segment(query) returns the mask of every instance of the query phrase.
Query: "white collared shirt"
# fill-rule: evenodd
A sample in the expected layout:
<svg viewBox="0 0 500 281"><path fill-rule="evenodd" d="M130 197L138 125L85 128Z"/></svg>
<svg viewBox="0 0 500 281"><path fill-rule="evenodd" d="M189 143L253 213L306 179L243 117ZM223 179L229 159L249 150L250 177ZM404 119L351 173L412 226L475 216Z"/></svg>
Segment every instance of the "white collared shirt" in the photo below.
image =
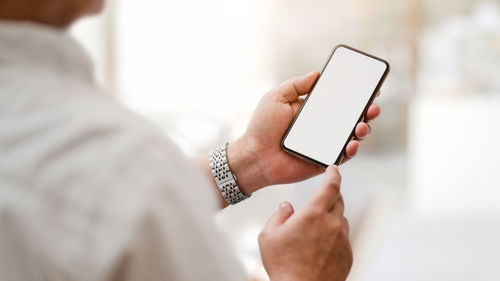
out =
<svg viewBox="0 0 500 281"><path fill-rule="evenodd" d="M62 31L34 24L0 22L0 280L141 280L244 280L243 274L213 222L217 201L205 176L189 161L155 128L120 105L97 88L92 78L92 66L87 56L71 37Z"/></svg>

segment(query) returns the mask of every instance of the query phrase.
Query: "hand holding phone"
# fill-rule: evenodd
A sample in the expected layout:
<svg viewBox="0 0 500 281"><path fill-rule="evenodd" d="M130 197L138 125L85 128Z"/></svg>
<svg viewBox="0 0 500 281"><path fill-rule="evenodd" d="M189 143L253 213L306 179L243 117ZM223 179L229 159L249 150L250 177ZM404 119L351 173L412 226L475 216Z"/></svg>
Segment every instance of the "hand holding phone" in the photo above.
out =
<svg viewBox="0 0 500 281"><path fill-rule="evenodd" d="M325 171L324 167L312 161L305 161L296 157L282 148L283 137L290 128L292 121L297 119L298 112L304 102L302 98L312 92L314 84L319 85L318 80L320 73L315 70L306 75L291 78L265 94L261 99L255 110L244 134L228 145L228 163L237 176L240 189L247 194L254 192L265 186L298 182L320 174ZM350 158L355 155L359 144L358 140L351 140L345 150L346 156ZM381 111L375 104L371 104L366 115L366 122L375 119ZM368 130L368 125L364 122L358 122L356 133L357 139L366 137ZM327 120L319 120L319 122L311 125L330 130L335 130ZM333 150L333 146L328 146L325 151ZM321 79L325 78L325 70Z"/></svg>
<svg viewBox="0 0 500 281"><path fill-rule="evenodd" d="M389 64L384 60L345 45L338 45L334 49L323 70L282 140L281 146L284 150L308 161L324 167L334 164L340 164L347 145L355 136L355 127L357 123L363 121L369 106L376 96L389 72Z"/></svg>

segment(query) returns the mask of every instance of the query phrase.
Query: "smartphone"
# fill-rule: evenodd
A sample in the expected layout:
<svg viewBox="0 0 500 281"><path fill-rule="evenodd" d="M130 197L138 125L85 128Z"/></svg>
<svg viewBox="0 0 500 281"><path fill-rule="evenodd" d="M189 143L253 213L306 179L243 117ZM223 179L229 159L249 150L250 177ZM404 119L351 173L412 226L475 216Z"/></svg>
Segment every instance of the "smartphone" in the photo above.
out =
<svg viewBox="0 0 500 281"><path fill-rule="evenodd" d="M364 120L367 111L380 89L390 70L389 62L346 45L338 45L333 50L312 89L305 99L301 107L284 136L281 143L282 148L286 151L308 161L324 167L334 164L340 165L347 145L355 136L355 128L358 123Z"/></svg>

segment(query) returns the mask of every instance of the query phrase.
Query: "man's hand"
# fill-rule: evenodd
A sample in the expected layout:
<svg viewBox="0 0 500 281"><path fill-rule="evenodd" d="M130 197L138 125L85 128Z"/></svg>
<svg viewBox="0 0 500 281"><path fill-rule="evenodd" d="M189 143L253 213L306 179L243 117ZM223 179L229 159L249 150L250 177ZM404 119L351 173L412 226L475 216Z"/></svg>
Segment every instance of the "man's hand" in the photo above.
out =
<svg viewBox="0 0 500 281"><path fill-rule="evenodd" d="M348 236L349 228L347 221L343 216L344 208L342 197L339 192L341 179L336 166L330 166L327 170L323 183L303 209L295 214L292 206L287 202L282 202L278 210L271 218L259 236L260 251L264 265L272 281L279 281L283 280L290 281L298 280L303 281L323 280L342 281L346 279L352 264L352 252Z"/></svg>
<svg viewBox="0 0 500 281"><path fill-rule="evenodd" d="M310 91L319 74L318 72L314 71L306 75L290 79L265 95L261 100L244 135L228 145L228 160L230 166L237 176L239 185L243 192L249 194L265 186L296 182L307 179L324 172L324 168L318 166L296 157L282 150L280 142L304 100L304 96ZM367 137L371 130L367 123L361 122L357 126L355 131L357 139L361 140ZM353 140L347 146L344 159L347 160L355 155L359 146L359 140ZM371 105L367 113L366 120L375 119L380 113L380 108L375 105Z"/></svg>

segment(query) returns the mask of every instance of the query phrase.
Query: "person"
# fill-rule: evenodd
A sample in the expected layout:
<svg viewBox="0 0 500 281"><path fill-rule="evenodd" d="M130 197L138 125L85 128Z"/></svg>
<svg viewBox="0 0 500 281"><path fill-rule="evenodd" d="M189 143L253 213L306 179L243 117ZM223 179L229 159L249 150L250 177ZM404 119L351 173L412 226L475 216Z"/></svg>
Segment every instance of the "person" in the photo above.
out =
<svg viewBox="0 0 500 281"><path fill-rule="evenodd" d="M221 191L212 171L214 167L205 154L193 161L188 159L154 127L129 111L98 89L92 77L92 64L80 47L64 30L77 19L87 14L99 12L104 4L102 0L1 0L0 6L0 275L5 280L245 280L243 274L213 222L213 213L232 202ZM352 253L348 236L349 226L343 214L344 205L340 191L340 176L336 165L327 169L323 182L303 209L296 212L289 202L282 202L260 234L259 243L262 260L271 280L346 280L352 261ZM237 178L238 194L248 195L266 186L301 181L326 171L282 151L278 143L319 74L315 71L306 75L290 79L263 96L244 134L223 149L226 163ZM371 128L362 121L356 128L357 139L366 138ZM359 146L359 140L353 140L347 145L346 158L354 157ZM381 109L372 104L367 114L367 120L377 117Z"/></svg>

